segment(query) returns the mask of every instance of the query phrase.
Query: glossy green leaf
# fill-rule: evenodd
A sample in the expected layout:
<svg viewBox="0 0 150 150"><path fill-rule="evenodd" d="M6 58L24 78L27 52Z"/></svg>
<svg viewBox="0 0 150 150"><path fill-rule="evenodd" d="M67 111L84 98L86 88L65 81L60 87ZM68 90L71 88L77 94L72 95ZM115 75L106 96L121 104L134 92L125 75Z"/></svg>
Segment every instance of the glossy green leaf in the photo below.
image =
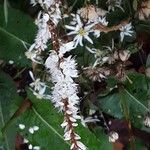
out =
<svg viewBox="0 0 150 150"><path fill-rule="evenodd" d="M119 98L119 97L118 93L114 93L116 94L112 94L105 97L104 98L100 98L100 108L105 112L111 115L112 115L117 118L121 119L123 117L121 105Z"/></svg>
<svg viewBox="0 0 150 150"><path fill-rule="evenodd" d="M100 108L101 109L108 114L120 119L124 117L124 109L122 105L123 100L126 104L129 111L130 118L133 123L136 127L142 128L143 121L143 117L150 111L148 105L148 103L150 95L150 88L149 90L150 84L150 79L146 77L143 75L136 73L129 73L128 76L132 82L131 84L128 80L124 83L126 88L120 92L120 93L116 91L115 93L111 92L111 93L104 97L101 97L99 98ZM120 98L124 97L123 98L123 99Z"/></svg>
<svg viewBox="0 0 150 150"><path fill-rule="evenodd" d="M6 123L10 118L12 114L11 109L12 111L12 106L15 100L17 99L19 100L20 98L18 97L16 87L13 81L10 76L2 72L0 72L0 131L3 128ZM2 143L3 148L7 150L11 150L14 149L15 139L15 129L13 124L12 126L10 126L8 130L4 134L3 136L1 132L0 133L0 143Z"/></svg>
<svg viewBox="0 0 150 150"><path fill-rule="evenodd" d="M5 19L3 11L3 6L0 6L0 59L2 59L6 61L7 63L9 60L13 60L17 66L29 66L31 65L29 59L28 61L26 57L24 54L26 50L23 44L24 42L28 48L32 42L33 42L35 34L35 26L32 19L28 16L21 12L21 11L10 8L8 10L9 15L8 22L9 22L6 27Z"/></svg>

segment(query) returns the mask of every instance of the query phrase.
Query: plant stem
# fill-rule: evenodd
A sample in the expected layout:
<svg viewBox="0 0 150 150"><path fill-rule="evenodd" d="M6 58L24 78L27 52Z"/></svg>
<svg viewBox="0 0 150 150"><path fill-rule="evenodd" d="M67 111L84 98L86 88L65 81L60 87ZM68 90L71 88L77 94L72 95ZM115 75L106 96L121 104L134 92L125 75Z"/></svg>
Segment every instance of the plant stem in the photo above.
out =
<svg viewBox="0 0 150 150"><path fill-rule="evenodd" d="M130 139L129 138L131 149L131 150L135 150L134 138L132 132L131 126L130 115L128 104L126 100L126 98L124 94L124 89L120 89L119 91L120 99L122 107L123 113L128 124L129 137Z"/></svg>
<svg viewBox="0 0 150 150"><path fill-rule="evenodd" d="M0 114L1 118L0 116L2 123L3 127L5 124L2 110L1 103L0 101ZM5 133L3 134L4 136L6 146L6 149L9 150L9 146L6 134Z"/></svg>
<svg viewBox="0 0 150 150"><path fill-rule="evenodd" d="M20 77L18 76L26 70L26 67L22 69L22 70L17 73L13 79L16 79L18 77Z"/></svg>

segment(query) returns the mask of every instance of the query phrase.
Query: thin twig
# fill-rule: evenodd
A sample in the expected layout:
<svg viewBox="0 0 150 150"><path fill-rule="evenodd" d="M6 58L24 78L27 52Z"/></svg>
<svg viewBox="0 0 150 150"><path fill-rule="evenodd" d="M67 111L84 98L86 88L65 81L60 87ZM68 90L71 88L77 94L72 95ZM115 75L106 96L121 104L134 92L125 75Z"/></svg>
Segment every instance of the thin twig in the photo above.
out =
<svg viewBox="0 0 150 150"><path fill-rule="evenodd" d="M110 27L105 26L101 24L96 24L93 29L97 30L101 30L99 31L106 33L119 30L122 26L124 26L129 23L130 18L126 19L128 20L121 21L121 23L117 25Z"/></svg>

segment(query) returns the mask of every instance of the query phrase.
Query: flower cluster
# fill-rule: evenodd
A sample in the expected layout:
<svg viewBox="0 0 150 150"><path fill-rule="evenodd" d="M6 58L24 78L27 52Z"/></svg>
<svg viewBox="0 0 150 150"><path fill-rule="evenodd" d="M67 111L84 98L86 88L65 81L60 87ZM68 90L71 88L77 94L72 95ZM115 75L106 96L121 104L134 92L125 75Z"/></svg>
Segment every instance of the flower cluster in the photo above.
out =
<svg viewBox="0 0 150 150"><path fill-rule="evenodd" d="M47 86L45 82L40 81L40 78L35 79L32 72L30 71L29 73L33 81L34 82L30 83L30 87L33 88L30 90L32 90L34 95L38 98L40 99L44 98L48 99L52 98L50 96L45 94L45 93Z"/></svg>
<svg viewBox="0 0 150 150"><path fill-rule="evenodd" d="M96 48L91 45L95 45L92 39L93 36L100 39L102 32L108 33L107 32L111 31L108 27L108 23L109 23L106 19L107 12L95 7L96 6L90 5L89 5L78 10L76 15L72 15L74 20L70 22L70 25L66 25L65 27L69 30L71 30L67 35L72 37L74 42L75 42L75 47L80 46L86 46L86 49L95 56L95 61L93 65L92 64L92 70L102 70L100 71L96 71L98 74L92 79L100 81L101 79L99 78L105 78L104 72L107 72L106 75L109 75L107 68L106 71L102 66L107 63L109 64L113 64L116 60L115 56L117 55L117 59L121 59L121 61L125 61L130 57L126 57L125 55L130 56L130 54L125 50L121 51L118 53L114 47L114 41L112 38L112 47L108 46L105 46L101 49ZM132 27L131 23L122 23L116 27L111 29L120 31L120 41L123 42L125 36L132 36L133 30L132 32ZM121 1L114 1L114 6L116 7L120 7L121 9ZM103 68L97 69L98 68L93 68L94 67L98 66L99 65ZM93 71L92 72L90 68L91 75L89 76L91 76ZM106 2L109 3L113 1L111 1ZM102 71L104 73L99 73ZM87 44L88 46L85 45ZM90 44L91 46L88 45Z"/></svg>
<svg viewBox="0 0 150 150"><path fill-rule="evenodd" d="M64 129L65 132L64 137L65 140L70 140L71 142L71 149L78 149L83 150L87 148L79 141L82 138L77 134L75 133L74 128L78 125L77 123L77 119L81 119L78 113L79 98L77 95L77 84L72 79L78 77L78 73L76 69L76 63L74 59L70 56L66 58L63 57L62 53L66 51L68 51L73 48L71 47L67 47L68 43L66 44L62 44L62 48L61 46L60 49L61 56L60 54L53 50L50 54L45 63L46 68L47 68L49 73L50 73L52 80L54 84L52 95L52 100L55 106L55 107L59 108L59 110L64 112L64 121L61 125Z"/></svg>

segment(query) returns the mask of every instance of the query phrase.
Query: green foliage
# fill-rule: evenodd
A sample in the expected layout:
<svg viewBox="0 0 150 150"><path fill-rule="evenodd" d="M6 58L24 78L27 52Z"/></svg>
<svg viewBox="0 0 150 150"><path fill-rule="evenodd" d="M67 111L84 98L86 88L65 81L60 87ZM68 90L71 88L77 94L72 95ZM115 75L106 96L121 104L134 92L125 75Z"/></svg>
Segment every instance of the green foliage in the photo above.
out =
<svg viewBox="0 0 150 150"><path fill-rule="evenodd" d="M0 131L1 131L1 130L12 115L11 109L12 111L12 106L15 100L16 100L20 101L20 97L18 97L16 87L13 81L10 76L2 72L0 72ZM9 128L2 136L2 132L1 132L0 133L0 146L7 150L11 150L14 149L15 139L15 129L14 125L10 127Z"/></svg>
<svg viewBox="0 0 150 150"><path fill-rule="evenodd" d="M30 61L28 61L24 53L25 53L26 50L23 44L24 43L28 48L30 45L31 42L32 44L35 34L35 26L32 19L28 16L18 10L12 9L14 8L9 8L8 11L9 15L7 27L6 25L3 12L3 6L0 6L0 47L0 59L2 59L6 61L7 63L9 60L13 60L15 63L17 65L22 67L23 66L29 66L31 65Z"/></svg>
<svg viewBox="0 0 150 150"><path fill-rule="evenodd" d="M47 150L51 149L56 150L68 150L70 146L69 142L64 140L63 136L64 132L60 125L63 121L63 113L54 108L50 101L42 99L37 99L29 89L27 92L27 97L32 104L24 113L20 113L19 116L13 115L17 108L21 107L22 98L18 96L16 87L14 82L10 76L0 71L0 129L6 129L1 131L0 132L0 150L13 150L14 148L16 131L29 141L33 146L40 146L42 150ZM71 52L76 58L79 68L81 71L80 77L76 80L83 89L78 93L84 95L86 100L82 107L91 107L86 105L91 105L97 112L97 108L101 111L114 117L115 119L130 120L133 126L150 133L150 130L143 125L143 119L148 112L150 111L148 105L150 97L150 78L138 73L132 72L127 73L128 80L122 82L122 81L112 76L106 80L107 84L106 91L104 86L97 82L101 87L95 90L95 82L91 81L85 74L83 75L82 68L93 64L95 60L94 54L89 53L85 46L79 46ZM16 2L10 1L11 6L21 9L19 10L9 7L8 0L4 0L4 4L0 6L0 59L7 63L9 60L13 60L16 68L16 70L21 67L26 67L28 70L31 66L31 61L28 60L24 54L26 50L25 45L28 49L33 42L35 35L35 26L32 18L24 13L29 2L25 0L21 2L18 0L14 1ZM123 11L119 8L115 7L115 11L108 13L106 17L109 23L108 28L117 25L122 21L130 18L134 27L135 27L137 33L142 32L150 33L150 21L140 21L135 18L140 0L124 0L122 6L125 10ZM105 33L101 33L100 38L91 37L94 43L93 45L84 40L83 43L87 46L96 48L101 50L105 50L104 46L112 46L112 39L114 39L114 48L112 51L118 52L124 50L129 50L132 54L139 51L139 44L134 36L130 37L126 36L124 42L120 43L119 31L114 30L113 32ZM100 127L95 122L95 126L89 129L82 126L79 121L79 124L75 131L82 137L81 141L87 146L89 150L105 150L103 149L111 150L113 149L112 144L108 142L108 137ZM85 0L71 0L67 2L69 6L68 11L75 13L79 8L87 6L89 2ZM115 70L116 72L120 69L119 63L123 66L121 69L126 71L126 62L117 59L113 66L105 62L104 67L108 67L111 71ZM106 2L108 0L91 0L90 3L95 5L96 1L100 7L106 10L108 9ZM44 72L44 66L42 69L35 66L33 68L33 73L37 72L36 77L42 72L42 81L47 77ZM135 142L137 150L144 149L142 141L136 139ZM58 26L60 36L63 29L65 21L70 21L66 17ZM40 129L32 134L29 132L29 128L37 125ZM150 56L148 56L145 66L150 68ZM25 124L25 129L19 129L18 124ZM36 12L41 8L38 6L34 7ZM43 52L43 56L48 56L48 52L47 54ZM21 79L21 75L16 77ZM68 37L69 41L73 38ZM94 103L99 105L95 107ZM97 93L102 90L102 93ZM31 81L24 81L28 83ZM35 14L30 13L34 16ZM48 45L50 48L51 44ZM65 57L69 54L68 52Z"/></svg>
<svg viewBox="0 0 150 150"><path fill-rule="evenodd" d="M101 109L105 112L109 114L114 116L115 117L120 119L124 117L123 116L120 102L118 93L116 94L117 93L109 95L108 95L105 97L104 98L100 98L100 109Z"/></svg>
<svg viewBox="0 0 150 150"><path fill-rule="evenodd" d="M117 118L121 119L125 117L125 112L128 112L130 116L129 117L134 125L139 128L142 128L143 121L143 117L149 112L148 103L150 95L150 91L149 89L150 83L150 79L146 77L145 76L134 72L135 73L129 73L128 76L132 82L131 84L128 80L124 83L125 85L125 89L121 90L122 89L114 90L114 92L110 92L107 96L101 97L99 98L100 108L101 109L108 114L109 114ZM126 106L126 110L124 110L125 108L123 107L124 103L123 105L124 102ZM113 85L115 83L114 81ZM110 86L110 81L109 84Z"/></svg>
<svg viewBox="0 0 150 150"><path fill-rule="evenodd" d="M136 21L135 23L135 27L138 32L146 32L146 33L150 34L150 21L149 20L147 21L143 20L145 21L141 20L140 21Z"/></svg>

